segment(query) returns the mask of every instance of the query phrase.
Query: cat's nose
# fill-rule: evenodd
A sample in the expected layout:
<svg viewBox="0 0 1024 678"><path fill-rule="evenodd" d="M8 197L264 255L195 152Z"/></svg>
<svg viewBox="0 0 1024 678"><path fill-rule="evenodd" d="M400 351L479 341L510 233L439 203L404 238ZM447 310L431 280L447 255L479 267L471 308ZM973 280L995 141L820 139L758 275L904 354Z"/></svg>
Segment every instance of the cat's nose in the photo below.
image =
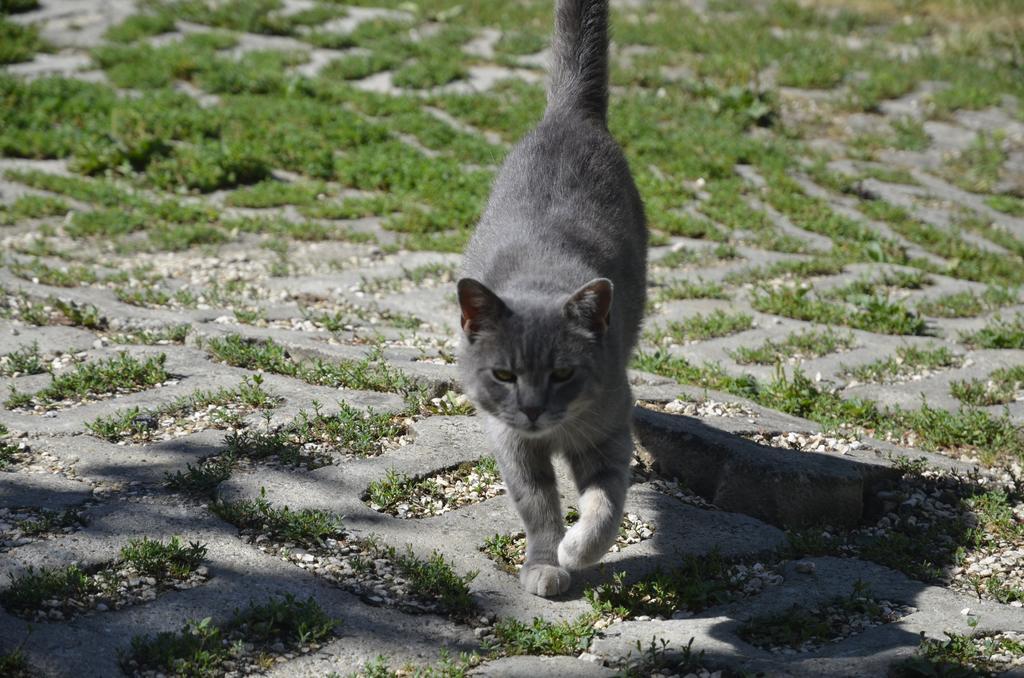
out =
<svg viewBox="0 0 1024 678"><path fill-rule="evenodd" d="M543 407L520 407L521 411L527 416L531 423L535 422L543 412Z"/></svg>

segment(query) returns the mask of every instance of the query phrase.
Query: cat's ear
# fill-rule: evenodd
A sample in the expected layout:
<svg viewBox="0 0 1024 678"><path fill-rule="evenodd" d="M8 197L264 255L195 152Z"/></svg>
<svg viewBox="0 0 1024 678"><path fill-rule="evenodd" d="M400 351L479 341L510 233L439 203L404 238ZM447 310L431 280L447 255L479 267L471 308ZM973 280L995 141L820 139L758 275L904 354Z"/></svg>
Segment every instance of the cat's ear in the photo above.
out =
<svg viewBox="0 0 1024 678"><path fill-rule="evenodd" d="M493 327L500 318L508 313L508 309L501 299L480 282L470 278L462 278L457 283L458 295L462 316L461 321L462 329L471 342L478 333L489 326Z"/></svg>
<svg viewBox="0 0 1024 678"><path fill-rule="evenodd" d="M588 330L598 335L602 335L608 329L613 293L613 286L611 281L605 278L598 278L589 282L576 291L565 304L564 311L567 317L578 321Z"/></svg>

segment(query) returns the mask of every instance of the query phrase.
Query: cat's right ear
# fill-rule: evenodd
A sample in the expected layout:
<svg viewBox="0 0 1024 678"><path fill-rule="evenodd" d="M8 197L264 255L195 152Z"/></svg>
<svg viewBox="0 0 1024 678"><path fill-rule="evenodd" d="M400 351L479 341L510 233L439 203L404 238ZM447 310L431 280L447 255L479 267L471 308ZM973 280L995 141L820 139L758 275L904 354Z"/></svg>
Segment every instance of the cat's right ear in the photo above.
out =
<svg viewBox="0 0 1024 678"><path fill-rule="evenodd" d="M501 299L480 282L470 278L463 278L457 282L458 296L462 314L461 327L471 343L481 331L489 327L495 326L498 320L509 311Z"/></svg>

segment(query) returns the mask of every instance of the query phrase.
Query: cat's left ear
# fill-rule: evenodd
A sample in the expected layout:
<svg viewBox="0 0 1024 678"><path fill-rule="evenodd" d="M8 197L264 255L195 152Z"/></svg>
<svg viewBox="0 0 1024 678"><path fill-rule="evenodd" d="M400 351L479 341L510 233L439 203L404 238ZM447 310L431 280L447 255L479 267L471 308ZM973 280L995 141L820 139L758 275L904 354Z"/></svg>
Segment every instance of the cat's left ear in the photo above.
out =
<svg viewBox="0 0 1024 678"><path fill-rule="evenodd" d="M483 284L471 278L463 278L457 282L458 297L462 312L461 325L469 340L473 341L478 333L488 327L493 327L499 319L508 313L507 307L501 299Z"/></svg>
<svg viewBox="0 0 1024 678"><path fill-rule="evenodd" d="M567 317L577 320L588 330L599 336L603 334L609 326L611 305L613 296L613 286L611 281L605 278L598 278L589 282L576 291L565 304L564 311Z"/></svg>

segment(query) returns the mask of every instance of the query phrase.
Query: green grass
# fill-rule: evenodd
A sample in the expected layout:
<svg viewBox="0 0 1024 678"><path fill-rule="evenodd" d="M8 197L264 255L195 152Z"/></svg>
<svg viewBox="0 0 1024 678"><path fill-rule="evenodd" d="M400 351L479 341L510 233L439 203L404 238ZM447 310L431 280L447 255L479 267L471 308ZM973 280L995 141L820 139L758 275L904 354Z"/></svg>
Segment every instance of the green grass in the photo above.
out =
<svg viewBox="0 0 1024 678"><path fill-rule="evenodd" d="M865 293L855 287L832 289L825 293L814 292L808 287L763 287L755 291L750 303L758 311L825 325L840 325L883 334L906 335L922 335L927 333L927 327L923 319L899 302L891 300L884 292Z"/></svg>
<svg viewBox="0 0 1024 678"><path fill-rule="evenodd" d="M47 45L39 36L37 27L18 24L10 21L0 12L0 64L8 64L29 61L33 59L36 52L46 49Z"/></svg>
<svg viewBox="0 0 1024 678"><path fill-rule="evenodd" d="M0 603L8 610L24 614L43 608L46 601L95 594L117 586L120 579L126 576L120 571L126 567L138 574L155 578L163 585L189 577L204 561L207 553L206 545L191 541L186 547L176 535L166 543L144 537L131 540L120 550L118 559L113 563L87 571L74 564L66 567L36 569L30 566L24 573L16 577L12 573L10 585L0 593Z"/></svg>
<svg viewBox="0 0 1024 678"><path fill-rule="evenodd" d="M750 375L733 376L716 364L694 366L684 359L657 353L639 353L633 364L635 368L666 376L681 382L730 393L751 399L763 406L817 422L831 430L846 427L858 428L877 436L889 435L897 439L912 437L915 446L955 454L977 454L983 464L992 465L1019 459L1024 448L1024 431L1006 416L998 417L970 405L955 412L934 408L925 403L917 410L885 408L872 401L859 398L844 398L813 381L799 370L790 375L779 372L771 382L762 383Z"/></svg>
<svg viewBox="0 0 1024 678"><path fill-rule="evenodd" d="M459 618L467 618L477 611L478 606L469 589L469 584L478 574L474 571L459 576L448 561L436 550L426 560L416 556L410 546L403 554L398 554L395 549L388 547L383 550L385 555L394 562L404 578L408 580L410 587L417 595L437 602L445 612Z"/></svg>
<svg viewBox="0 0 1024 678"><path fill-rule="evenodd" d="M46 372L47 368L39 351L37 341L30 344L25 344L7 354L0 357L0 376L14 376L38 374Z"/></svg>
<svg viewBox="0 0 1024 678"><path fill-rule="evenodd" d="M15 455L18 451L18 446L9 440L8 436L10 432L6 425L0 424L0 471L11 465L15 459Z"/></svg>
<svg viewBox="0 0 1024 678"><path fill-rule="evenodd" d="M898 377L904 377L927 371L933 371L960 366L963 362L962 356L954 353L947 347L934 345L924 348L904 344L896 349L895 355L852 368L844 368L842 374L861 382L876 383L886 383Z"/></svg>
<svg viewBox="0 0 1024 678"><path fill-rule="evenodd" d="M235 502L217 502L211 505L211 510L226 521L243 530L257 530L275 540L293 543L301 547L310 548L323 545L325 538L340 538L344 533L343 524L341 518L325 511L306 509L295 511L287 507L276 508L265 498L265 494L261 489L261 496L253 500L242 500Z"/></svg>
<svg viewBox="0 0 1024 678"><path fill-rule="evenodd" d="M86 521L77 509L68 509L61 511L41 509L35 517L15 522L16 527L26 536L36 536L61 532L68 528L77 528L85 525Z"/></svg>
<svg viewBox="0 0 1024 678"><path fill-rule="evenodd" d="M875 621L882 619L882 606L872 598L867 588L859 580L853 584L853 591L847 596L841 596L812 607L799 603L793 605L785 611L774 615L753 618L742 626L738 632L739 636L752 645L763 648L776 647L786 647L797 649L806 643L823 644L844 636L843 627L846 622L842 615L866 616ZM839 616L830 615L830 609L839 612Z"/></svg>
<svg viewBox="0 0 1024 678"><path fill-rule="evenodd" d="M961 676L967 678L978 676L990 676L1005 669L1006 665L994 662L990 658L996 654L1005 654L1017 657L1024 653L1024 644L1005 638L996 638L994 634L976 636L954 633L946 631L944 640L928 638L921 632L921 642L914 656L897 664L892 668L891 675L895 678L922 678L930 676Z"/></svg>
<svg viewBox="0 0 1024 678"><path fill-rule="evenodd" d="M261 341L248 341L240 335L228 335L222 338L213 338L206 342L206 348L214 358L233 366L285 375L318 385L385 392L395 392L407 395L416 390L416 383L401 371L388 365L378 353L372 353L360 361L349 360L330 362L319 359L302 361L293 359L285 348L271 340Z"/></svg>
<svg viewBox="0 0 1024 678"><path fill-rule="evenodd" d="M955 228L943 229L916 219L908 210L879 200L861 202L860 208L866 215L887 223L898 233L930 252L948 260L944 272L950 276L995 285L1012 287L1024 283L1024 269L1021 265L1024 259L1019 253L1006 256L993 256L991 252L972 244Z"/></svg>
<svg viewBox="0 0 1024 678"><path fill-rule="evenodd" d="M14 650L0 654L0 675L8 676L10 678L30 678L32 675L27 659L23 651L19 648Z"/></svg>
<svg viewBox="0 0 1024 678"><path fill-rule="evenodd" d="M917 312L929 316L948 318L958 318L973 317L1006 306L1013 305L1019 302L1020 296L1018 290L999 287L989 287L980 295L970 291L955 292L935 298L921 301L916 306Z"/></svg>
<svg viewBox="0 0 1024 678"><path fill-rule="evenodd" d="M495 624L492 643L495 649L505 656L530 655L577 655L586 650L598 632L593 625L597 618L596 614L586 614L573 620L552 622L539 617L534 618L529 624L510 618L501 619Z"/></svg>
<svg viewBox="0 0 1024 678"><path fill-rule="evenodd" d="M132 637L130 648L119 657L122 668L128 673L135 671L152 671L178 675L200 676L215 675L224 671L224 662L240 658L245 645L251 644L258 657L269 657L273 645L280 642L291 652L300 651L311 643L324 641L333 636L340 622L328 616L312 597L301 602L291 594L285 594L260 605L251 602L245 610L238 610L222 624L215 624L211 618L186 622L180 632L162 632L151 635Z"/></svg>
<svg viewBox="0 0 1024 678"><path fill-rule="evenodd" d="M166 418L178 420L194 413L216 409L210 413L210 423L217 428L241 428L243 414L255 410L268 410L280 403L280 398L269 393L262 388L262 377L258 374L246 379L236 388L222 388L215 391L198 391L159 408L142 410L137 406L87 422L86 427L96 436L112 442L127 440L135 442L146 442L153 439L153 433L160 425L160 420ZM231 405L244 406L244 411L225 412L219 409Z"/></svg>
<svg viewBox="0 0 1024 678"><path fill-rule="evenodd" d="M962 332L959 339L969 347L974 348L1001 349L1019 349L1024 348L1024 315L1018 314L1012 319L995 318L984 327L976 331L970 332Z"/></svg>
<svg viewBox="0 0 1024 678"><path fill-rule="evenodd" d="M657 344L662 345L668 342L677 343L683 343L717 338L739 333L754 328L753 316L743 313L731 313L718 309L707 314L697 313L681 321L671 321L657 328L650 333L650 340Z"/></svg>
<svg viewBox="0 0 1024 678"><path fill-rule="evenodd" d="M972 145L953 158L947 161L943 169L944 176L957 185L969 191L980 193L992 193L1000 179L1002 165L1008 157L1002 146L1002 134L979 133Z"/></svg>
<svg viewBox="0 0 1024 678"><path fill-rule="evenodd" d="M226 455L222 455L201 461L197 465L187 464L185 471L178 471L166 474L164 483L171 491L183 493L197 498L211 500L216 498L216 490L219 485L230 477L237 462L234 458Z"/></svg>
<svg viewBox="0 0 1024 678"><path fill-rule="evenodd" d="M63 287L76 287L91 284L97 282L98 278L93 268L80 265L65 266L60 268L49 267L37 258L28 264L14 263L8 267L14 275L38 284Z"/></svg>
<svg viewBox="0 0 1024 678"><path fill-rule="evenodd" d="M830 329L820 330L812 329L790 334L780 341L766 340L757 347L740 347L730 351L730 356L738 363L743 365L752 364L769 365L786 360L817 358L837 351L851 349L855 343L852 334L836 332Z"/></svg>
<svg viewBox="0 0 1024 678"><path fill-rule="evenodd" d="M63 216L70 211L69 205L62 199L49 196L28 194L20 196L9 205L0 206L0 225L13 225L24 219L43 219L51 217Z"/></svg>
<svg viewBox="0 0 1024 678"><path fill-rule="evenodd" d="M62 568L42 568L38 570L31 566L22 574L17 577L11 575L11 584L0 593L0 602L8 611L24 613L40 609L44 602L51 599L86 594L96 591L98 587L85 571L74 565Z"/></svg>
<svg viewBox="0 0 1024 678"><path fill-rule="evenodd" d="M611 614L624 620L642 616L670 618L677 611L699 612L705 609L726 603L736 598L744 582L735 576L734 564L721 557L716 551L703 557L686 556L678 566L666 571L659 571L632 582L628 582L624 573L616 573L610 581L587 591L586 595L595 610Z"/></svg>
<svg viewBox="0 0 1024 678"><path fill-rule="evenodd" d="M303 444L318 443L346 451L357 456L371 456L382 451L381 440L398 437L405 432L405 427L396 415L385 413L364 412L344 403L338 403L339 410L336 414L326 415L315 406L313 414L303 411L287 432Z"/></svg>
<svg viewBox="0 0 1024 678"><path fill-rule="evenodd" d="M444 492L444 486L440 485L433 477L413 478L389 469L382 479L373 481L368 486L364 500L376 506L377 510L394 515L398 513L399 504L410 503L427 507L437 504L444 506L448 504L449 498ZM485 457L475 462L466 462L444 474L450 483L465 479L473 472L479 476L480 489L491 483L500 482L495 460L490 457Z"/></svg>
<svg viewBox="0 0 1024 678"><path fill-rule="evenodd" d="M814 277L835 275L843 272L844 268L843 262L835 258L820 257L811 259L799 259L780 261L767 266L750 268L730 273L725 276L724 281L734 285L753 284L764 281L776 279L804 279Z"/></svg>
<svg viewBox="0 0 1024 678"><path fill-rule="evenodd" d="M117 357L77 364L72 368L53 375L51 382L44 388L32 394L22 393L12 387L10 396L4 404L9 408L41 407L49 410L60 405L65 401L94 398L139 391L166 381L171 378L164 368L166 354L160 354L141 361L125 353L120 353Z"/></svg>
<svg viewBox="0 0 1024 678"><path fill-rule="evenodd" d="M174 31L176 26L173 14L167 11L159 11L151 13L138 14L129 17L120 23L108 29L104 35L106 40L121 43L132 43L148 37Z"/></svg>
<svg viewBox="0 0 1024 678"><path fill-rule="evenodd" d="M992 208L1010 215L1020 217L1024 217L1024 199L1018 197L1006 195L993 195L985 199L986 204Z"/></svg>
<svg viewBox="0 0 1024 678"><path fill-rule="evenodd" d="M145 329L134 330L112 334L107 337L114 343L121 344L156 345L183 344L191 329L189 324L181 324L153 330Z"/></svg>
<svg viewBox="0 0 1024 678"><path fill-rule="evenodd" d="M671 268L693 266L703 266L725 261L733 261L741 258L735 246L725 243L710 248L693 249L685 247L674 249L662 257L651 262L653 266Z"/></svg>
<svg viewBox="0 0 1024 678"><path fill-rule="evenodd" d="M985 379L973 379L969 381L955 381L950 384L950 393L961 401L968 405L983 406L1002 405L1014 402L1020 397L1024 397L1024 366L1015 366L995 370Z"/></svg>
<svg viewBox="0 0 1024 678"><path fill-rule="evenodd" d="M270 180L233 191L225 198L225 204L238 207L261 208L275 207L286 205L307 205L316 201L318 195L323 194L327 188L322 184L314 183L290 183Z"/></svg>
<svg viewBox="0 0 1024 678"><path fill-rule="evenodd" d="M681 299L730 299L731 295L722 284L714 282L706 282L702 280L678 280L661 286L655 296L655 302L662 302Z"/></svg>
<svg viewBox="0 0 1024 678"><path fill-rule="evenodd" d="M158 578L185 578L197 569L205 559L207 551L205 546L197 542L190 542L186 547L176 535L165 544L159 540L153 540L146 537L131 540L120 551L121 561L130 566L138 573Z"/></svg>

